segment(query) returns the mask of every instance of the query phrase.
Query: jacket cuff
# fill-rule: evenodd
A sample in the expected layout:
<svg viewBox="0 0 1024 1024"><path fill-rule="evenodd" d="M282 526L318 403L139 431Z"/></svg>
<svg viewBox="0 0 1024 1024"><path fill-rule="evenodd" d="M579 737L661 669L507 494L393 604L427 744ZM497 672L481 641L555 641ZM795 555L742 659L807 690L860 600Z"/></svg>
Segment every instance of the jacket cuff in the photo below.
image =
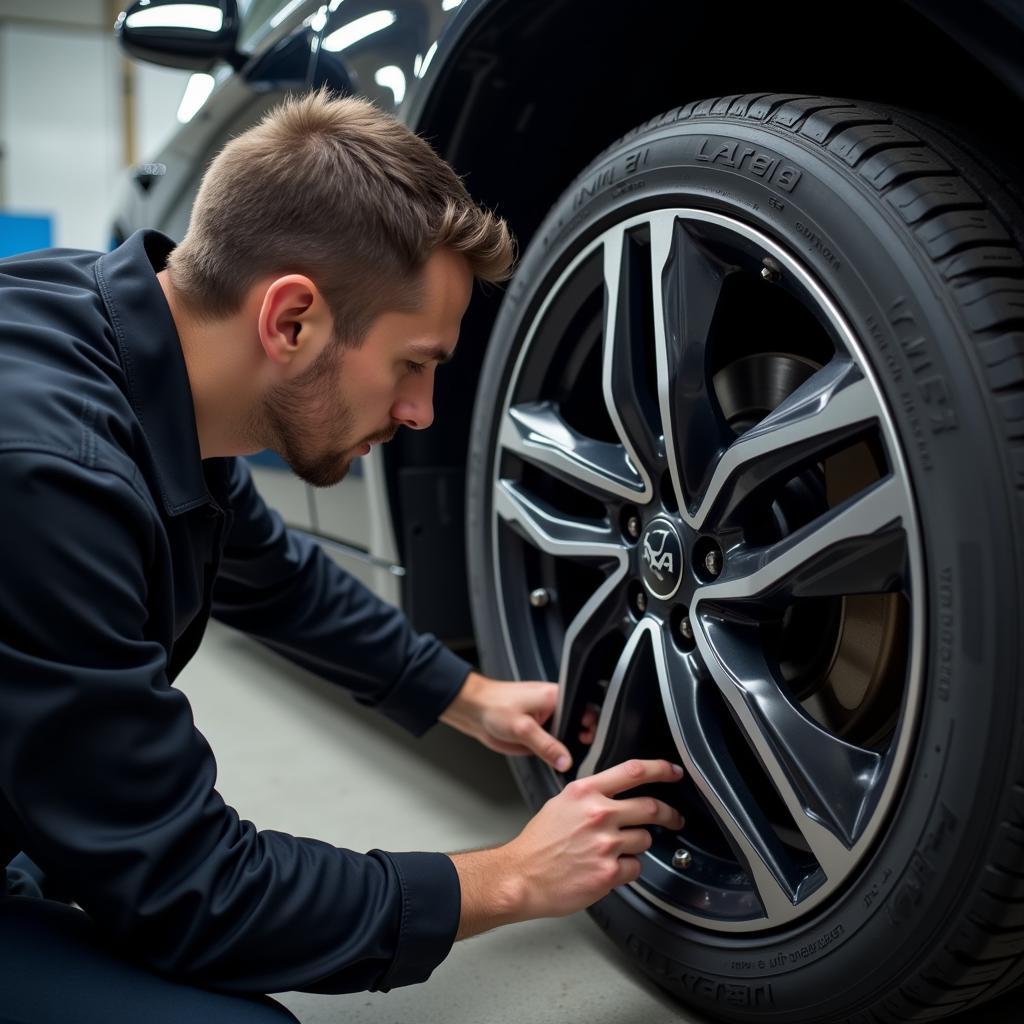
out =
<svg viewBox="0 0 1024 1024"><path fill-rule="evenodd" d="M461 915L461 889L455 865L447 855L435 853L390 853L376 850L370 852L387 858L394 868L400 882L402 897L401 923L394 960L376 990L387 992L392 988L425 982L437 966L446 958L454 943Z"/></svg>
<svg viewBox="0 0 1024 1024"><path fill-rule="evenodd" d="M430 635L425 635L422 639L434 645L434 650L399 681L381 702L374 705L377 710L418 737L423 735L436 721L457 695L473 667Z"/></svg>

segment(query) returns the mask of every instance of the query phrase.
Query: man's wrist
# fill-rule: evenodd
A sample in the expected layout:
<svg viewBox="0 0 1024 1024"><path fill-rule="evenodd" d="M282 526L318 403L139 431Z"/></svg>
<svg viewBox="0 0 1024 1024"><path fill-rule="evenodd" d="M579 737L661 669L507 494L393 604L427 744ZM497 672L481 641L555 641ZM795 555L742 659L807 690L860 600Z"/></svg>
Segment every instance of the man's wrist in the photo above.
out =
<svg viewBox="0 0 1024 1024"><path fill-rule="evenodd" d="M521 872L516 869L515 858L507 845L496 848L449 854L459 878L462 902L457 940L469 937L502 925L520 922L529 918L527 907L527 886Z"/></svg>
<svg viewBox="0 0 1024 1024"><path fill-rule="evenodd" d="M464 732L470 732L479 717L479 705L478 696L487 683L486 677L474 671L470 671L458 692L448 706L439 716L440 721Z"/></svg>

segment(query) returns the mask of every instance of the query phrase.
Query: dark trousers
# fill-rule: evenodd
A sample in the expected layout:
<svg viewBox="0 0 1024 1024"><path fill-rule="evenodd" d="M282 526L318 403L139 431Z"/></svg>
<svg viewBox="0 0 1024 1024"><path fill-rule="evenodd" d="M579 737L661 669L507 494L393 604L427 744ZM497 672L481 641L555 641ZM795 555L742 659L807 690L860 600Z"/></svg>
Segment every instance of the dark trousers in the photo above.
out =
<svg viewBox="0 0 1024 1024"><path fill-rule="evenodd" d="M110 949L85 913L66 904L36 896L0 895L0 1024L174 1024L195 1020L204 1024L296 1024L296 1018L276 1001L264 996L249 998L207 991L167 979L123 959Z"/></svg>

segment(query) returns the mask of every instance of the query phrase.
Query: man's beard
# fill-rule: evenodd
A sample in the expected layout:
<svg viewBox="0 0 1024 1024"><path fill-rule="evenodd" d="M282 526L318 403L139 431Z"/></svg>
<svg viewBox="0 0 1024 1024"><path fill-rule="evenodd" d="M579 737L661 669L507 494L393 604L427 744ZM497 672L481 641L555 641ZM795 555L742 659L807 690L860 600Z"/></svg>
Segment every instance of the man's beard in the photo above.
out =
<svg viewBox="0 0 1024 1024"><path fill-rule="evenodd" d="M335 396L338 361L341 357L340 346L332 342L305 372L294 380L278 386L265 400L258 432L264 444L279 454L298 477L311 486L319 488L328 487L340 482L347 474L354 456L351 450L355 444L327 454L311 455L304 447L304 439L315 434L332 438L350 437L355 417L350 405Z"/></svg>

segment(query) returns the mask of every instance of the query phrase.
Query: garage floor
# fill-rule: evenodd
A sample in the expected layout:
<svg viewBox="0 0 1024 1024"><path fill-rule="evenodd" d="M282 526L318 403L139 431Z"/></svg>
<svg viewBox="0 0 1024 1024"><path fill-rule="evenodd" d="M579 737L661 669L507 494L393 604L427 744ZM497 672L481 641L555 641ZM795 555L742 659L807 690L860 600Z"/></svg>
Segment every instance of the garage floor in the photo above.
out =
<svg viewBox="0 0 1024 1024"><path fill-rule="evenodd" d="M201 650L177 682L193 702L196 719L218 757L220 792L255 825L317 838L352 849L431 850L450 851L500 843L515 835L527 817L503 759L442 725L417 742L396 726L356 704L335 687L297 669L240 635L212 623ZM501 929L458 944L428 983L381 994L326 996L294 993L279 997L304 1024L587 1024L683 1024L707 1019L679 1009L627 963L584 913L567 919L539 921ZM1009 1024L1020 1020L1020 999L1014 995L956 1019L964 1024Z"/></svg>

